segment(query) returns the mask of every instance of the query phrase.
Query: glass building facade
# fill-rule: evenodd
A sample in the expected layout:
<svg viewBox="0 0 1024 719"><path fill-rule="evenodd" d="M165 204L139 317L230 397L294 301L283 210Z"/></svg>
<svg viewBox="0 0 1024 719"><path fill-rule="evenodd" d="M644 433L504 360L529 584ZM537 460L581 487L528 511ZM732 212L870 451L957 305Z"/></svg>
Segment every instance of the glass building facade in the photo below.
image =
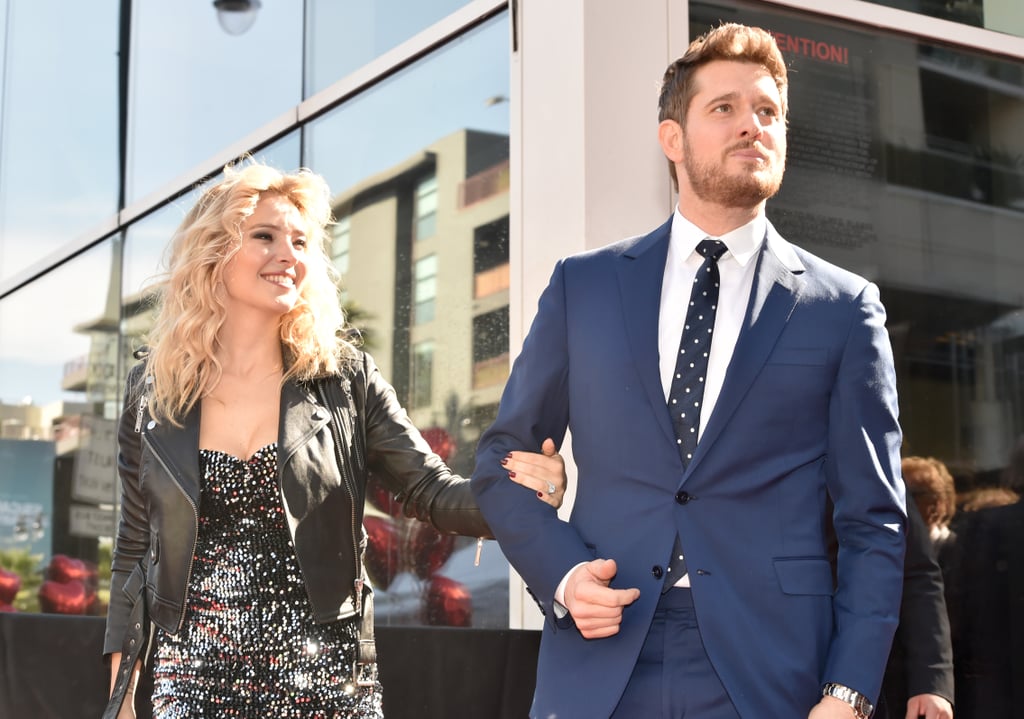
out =
<svg viewBox="0 0 1024 719"><path fill-rule="evenodd" d="M117 505L115 426L132 351L144 340L150 320L145 287L159 270L163 249L202 183L245 152L287 171L306 166L325 176L334 194L333 258L342 276L342 300L376 360L433 448L463 475L473 471L475 441L494 416L504 382L555 258L651 229L673 210L670 183L655 141L657 83L665 66L697 34L722 20L761 25L774 33L791 69L788 170L782 191L769 205L769 217L784 236L831 261L866 276L880 286L897 363L905 455L938 458L954 479L954 532L983 506L1013 502L1024 488L1020 459L1024 422L1024 11L1017 0L891 2L847 0L828 10L812 0L656 0L567 4L486 0L262 1L242 33L207 3L101 0L54 10L33 0L0 0L0 566L18 589L0 602L22 612L104 613ZM367 526L380 623L492 627L538 627L539 615L494 544L474 567L475 541L438 536L399 517L384 492L370 492ZM947 576L947 592L961 597L964 578ZM84 590L53 587L77 576Z"/></svg>

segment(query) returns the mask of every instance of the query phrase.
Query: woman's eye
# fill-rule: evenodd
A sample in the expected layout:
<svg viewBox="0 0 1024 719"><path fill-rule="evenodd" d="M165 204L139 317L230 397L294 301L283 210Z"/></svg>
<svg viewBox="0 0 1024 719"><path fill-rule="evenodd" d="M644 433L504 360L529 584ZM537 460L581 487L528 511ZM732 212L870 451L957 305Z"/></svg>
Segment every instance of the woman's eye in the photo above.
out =
<svg viewBox="0 0 1024 719"><path fill-rule="evenodd" d="M272 234L268 232L257 232L252 235L256 239L270 241L274 240Z"/></svg>
<svg viewBox="0 0 1024 719"><path fill-rule="evenodd" d="M307 240L303 238L298 238L293 241L293 244L295 247L305 249L308 244Z"/></svg>

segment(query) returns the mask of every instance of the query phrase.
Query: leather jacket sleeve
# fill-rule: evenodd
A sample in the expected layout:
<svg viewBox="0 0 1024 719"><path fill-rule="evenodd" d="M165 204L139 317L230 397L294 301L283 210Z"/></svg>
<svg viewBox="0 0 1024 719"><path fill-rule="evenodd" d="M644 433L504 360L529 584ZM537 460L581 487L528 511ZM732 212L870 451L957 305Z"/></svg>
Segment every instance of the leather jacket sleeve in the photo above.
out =
<svg viewBox="0 0 1024 719"><path fill-rule="evenodd" d="M149 549L149 525L139 478L141 447L141 436L135 427L138 414L145 364L134 366L129 374L118 430L118 472L121 482L121 512L112 562L109 609L103 650L105 655L121 650L133 601L123 590L130 575Z"/></svg>
<svg viewBox="0 0 1024 719"><path fill-rule="evenodd" d="M365 397L364 414L368 465L402 503L405 515L427 522L443 533L489 538L493 536L470 491L469 479L454 474L430 448L399 403L395 391L384 378L369 355L363 354L362 378L365 382Z"/></svg>

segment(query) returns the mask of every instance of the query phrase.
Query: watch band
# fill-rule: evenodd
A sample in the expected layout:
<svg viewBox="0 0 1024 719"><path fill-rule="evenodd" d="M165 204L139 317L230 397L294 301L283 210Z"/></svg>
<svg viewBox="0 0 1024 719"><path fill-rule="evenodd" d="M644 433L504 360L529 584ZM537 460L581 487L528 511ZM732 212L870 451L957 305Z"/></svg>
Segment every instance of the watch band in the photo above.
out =
<svg viewBox="0 0 1024 719"><path fill-rule="evenodd" d="M870 719L875 707L867 700L865 696L856 691L851 688L841 684L830 682L824 685L822 692L822 696L829 696L840 700L850 705L853 709L856 719Z"/></svg>

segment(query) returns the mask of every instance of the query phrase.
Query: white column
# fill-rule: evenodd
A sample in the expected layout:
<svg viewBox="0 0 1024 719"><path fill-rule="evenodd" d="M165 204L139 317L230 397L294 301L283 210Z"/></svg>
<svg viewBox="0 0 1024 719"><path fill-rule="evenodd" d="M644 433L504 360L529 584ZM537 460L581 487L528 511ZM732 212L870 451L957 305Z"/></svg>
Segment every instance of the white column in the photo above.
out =
<svg viewBox="0 0 1024 719"><path fill-rule="evenodd" d="M520 348L555 262L561 257L652 230L666 219L675 207L666 162L657 143L657 99L661 77L670 59L685 50L688 10L686 0L519 0L517 18L513 18L510 245L511 265L510 346L514 357ZM541 615L514 572L510 582L510 627L540 628ZM561 514L568 516L576 480L568 440L562 449L570 464L570 490Z"/></svg>

